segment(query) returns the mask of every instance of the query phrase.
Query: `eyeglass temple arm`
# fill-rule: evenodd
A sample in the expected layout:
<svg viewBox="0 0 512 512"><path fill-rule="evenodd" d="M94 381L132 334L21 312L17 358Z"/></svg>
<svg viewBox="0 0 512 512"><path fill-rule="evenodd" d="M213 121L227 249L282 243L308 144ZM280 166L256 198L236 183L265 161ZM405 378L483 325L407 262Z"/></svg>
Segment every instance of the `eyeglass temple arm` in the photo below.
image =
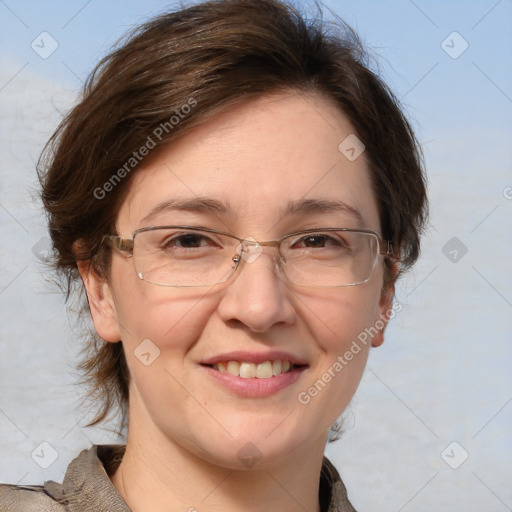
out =
<svg viewBox="0 0 512 512"><path fill-rule="evenodd" d="M393 255L393 245L391 241L387 240L379 240L380 248L380 254L389 255Z"/></svg>
<svg viewBox="0 0 512 512"><path fill-rule="evenodd" d="M107 243L113 247L119 250L129 252L133 251L134 243L132 239L125 239L119 236L113 235L104 236L102 241Z"/></svg>

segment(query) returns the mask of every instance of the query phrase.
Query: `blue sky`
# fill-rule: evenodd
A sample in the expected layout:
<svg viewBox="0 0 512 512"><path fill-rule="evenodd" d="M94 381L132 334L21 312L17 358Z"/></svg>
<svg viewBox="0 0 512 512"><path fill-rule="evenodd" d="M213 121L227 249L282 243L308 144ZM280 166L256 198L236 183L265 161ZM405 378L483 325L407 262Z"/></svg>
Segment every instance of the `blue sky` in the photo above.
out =
<svg viewBox="0 0 512 512"><path fill-rule="evenodd" d="M330 0L324 3L356 28L364 39L378 54L384 75L401 97L406 94L405 101L421 113L422 120L442 114L463 126L476 118L506 127L510 125L512 101L512 61L509 57L512 50L512 2L508 0L450 1L353 1ZM97 0L84 0L41 2L22 0L1 0L0 5L0 38L2 58L13 59L19 70L26 62L31 70L70 87L76 87L101 56L105 54L114 42L135 24L178 2L144 1L137 0L101 2ZM60 45L48 59L41 59L31 48L30 43L43 31L48 32ZM450 58L441 47L441 42L454 31L459 32L469 45L467 51L457 59ZM408 92L429 70L433 70L412 91Z"/></svg>

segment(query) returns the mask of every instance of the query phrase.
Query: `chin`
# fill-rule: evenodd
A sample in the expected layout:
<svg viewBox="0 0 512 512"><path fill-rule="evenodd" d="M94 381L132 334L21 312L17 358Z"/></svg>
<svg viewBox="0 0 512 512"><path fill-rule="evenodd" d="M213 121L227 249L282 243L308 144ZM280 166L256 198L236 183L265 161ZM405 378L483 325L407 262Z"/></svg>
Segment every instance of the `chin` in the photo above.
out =
<svg viewBox="0 0 512 512"><path fill-rule="evenodd" d="M311 435L294 428L279 426L283 430L277 434L276 432L269 434L268 424L265 428L257 429L253 427L230 432L232 436L226 433L220 438L211 437L193 440L188 439L185 448L198 457L216 466L232 470L267 470L283 463L291 456L314 445L319 446L319 450L323 451L328 433Z"/></svg>

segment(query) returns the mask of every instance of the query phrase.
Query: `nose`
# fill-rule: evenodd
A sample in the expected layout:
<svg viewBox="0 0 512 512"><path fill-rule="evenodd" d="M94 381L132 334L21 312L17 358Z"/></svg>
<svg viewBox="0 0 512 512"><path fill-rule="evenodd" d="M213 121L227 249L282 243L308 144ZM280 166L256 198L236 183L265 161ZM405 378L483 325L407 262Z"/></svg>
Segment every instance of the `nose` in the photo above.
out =
<svg viewBox="0 0 512 512"><path fill-rule="evenodd" d="M291 301L292 293L287 284L278 277L278 267L276 261L277 254L275 248L269 247L263 247L258 244L250 243L243 246L244 250L237 270L233 279L229 281L218 306L218 313L225 323L239 322L243 324L253 332L264 332L273 326L279 324L293 324L296 317L296 311Z"/></svg>

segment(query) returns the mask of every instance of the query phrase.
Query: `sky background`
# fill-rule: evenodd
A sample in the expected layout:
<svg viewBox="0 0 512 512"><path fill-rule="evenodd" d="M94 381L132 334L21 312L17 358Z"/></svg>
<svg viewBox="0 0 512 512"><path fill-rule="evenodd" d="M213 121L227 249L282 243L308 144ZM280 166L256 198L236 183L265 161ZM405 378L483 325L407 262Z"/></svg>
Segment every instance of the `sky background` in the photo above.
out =
<svg viewBox="0 0 512 512"><path fill-rule="evenodd" d="M512 271L512 57L512 0L444 1L331 1L324 2L358 31L378 63L380 73L401 100L425 152L432 214L418 265L398 286L397 299L405 308L391 323L384 346L373 350L361 385L346 414L346 433L341 440L329 446L327 452L340 471L356 509L390 511L512 511L512 375ZM0 378L0 482L39 483L47 479L60 480L71 458L92 442L120 442L100 429L83 429L83 413L77 407L78 389L72 385L79 342L70 327L62 297L44 281L48 276L40 259L46 245L44 218L34 195L37 190L35 166L40 151L66 109L72 105L85 78L96 63L125 32L173 3L155 1L59 1L47 2L0 0ZM43 463L31 454L43 444L47 459Z"/></svg>

